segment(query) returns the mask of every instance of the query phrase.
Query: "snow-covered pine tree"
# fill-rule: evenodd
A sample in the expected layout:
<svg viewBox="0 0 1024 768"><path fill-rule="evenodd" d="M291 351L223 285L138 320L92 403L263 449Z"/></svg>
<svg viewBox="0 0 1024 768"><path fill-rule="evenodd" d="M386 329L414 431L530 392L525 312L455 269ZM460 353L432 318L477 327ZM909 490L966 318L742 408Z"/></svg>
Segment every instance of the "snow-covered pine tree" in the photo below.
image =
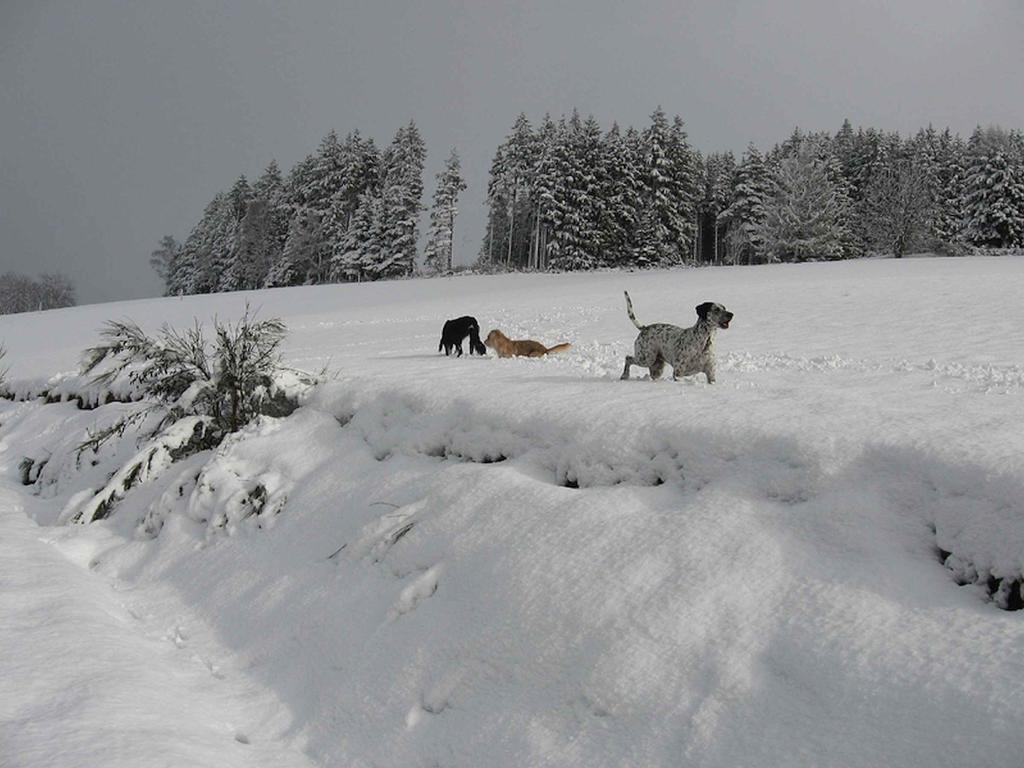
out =
<svg viewBox="0 0 1024 768"><path fill-rule="evenodd" d="M302 267L289 263L284 254L287 243L293 232L297 233L308 227L310 204L316 199L315 184L315 167L318 161L314 155L308 155L291 169L285 181L281 205L282 215L287 217L281 248L271 263L264 282L264 287L279 287L289 285L300 285L305 283L307 274L304 270L308 265ZM303 221L297 221L302 216Z"/></svg>
<svg viewBox="0 0 1024 768"><path fill-rule="evenodd" d="M236 181L225 197L211 258L211 283L213 292L219 292L237 290L240 286L236 284L236 279L245 269L245 265L237 263L245 258L241 251L242 239L242 224L248 205L252 198L252 189L243 173Z"/></svg>
<svg viewBox="0 0 1024 768"><path fill-rule="evenodd" d="M779 162L773 178L772 192L766 203L765 238L766 250L772 260L789 261L801 261L842 258L846 239L844 201L837 193L825 165L819 158L818 148L811 142L804 142L795 156L783 157Z"/></svg>
<svg viewBox="0 0 1024 768"><path fill-rule="evenodd" d="M865 241L861 235L857 215L857 207L852 198L852 189L843 172L842 167L833 149L832 137L826 132L819 132L808 137L808 142L816 148L816 156L823 166L832 189L839 217L838 224L842 247L842 253L835 258L853 258L863 256L865 252Z"/></svg>
<svg viewBox="0 0 1024 768"><path fill-rule="evenodd" d="M466 184L461 175L459 158L456 149L453 148L443 170L436 175L436 184L430 216L430 230L425 250L425 268L436 274L446 274L451 272L453 264L454 236L455 221L458 211L457 205L459 194L466 189Z"/></svg>
<svg viewBox="0 0 1024 768"><path fill-rule="evenodd" d="M961 242L965 216L964 216L965 144L959 135L953 135L947 127L938 136L935 149L937 172L937 179L935 189L935 209L932 225L933 235L940 244L948 247Z"/></svg>
<svg viewBox="0 0 1024 768"><path fill-rule="evenodd" d="M700 180L699 175L700 153L690 147L682 118L675 114L670 132L670 140L668 148L671 165L674 194L678 207L679 225L675 231L679 261L685 261L692 252L692 245L696 236L696 220L697 204L700 194Z"/></svg>
<svg viewBox="0 0 1024 768"><path fill-rule="evenodd" d="M721 214L729 207L731 200L733 177L736 169L734 157L731 152L709 154L704 162L702 198L699 204L701 236L698 245L698 260L716 263L721 263L723 249L729 241L723 236L722 228L728 225L728 220L722 219Z"/></svg>
<svg viewBox="0 0 1024 768"><path fill-rule="evenodd" d="M546 113L535 136L535 153L529 179L529 196L532 206L530 217L532 224L529 257L527 263L529 269L544 270L548 268L550 253L549 245L552 235L552 220L550 214L554 191L552 174L556 148L556 144L559 140L558 128L549 115Z"/></svg>
<svg viewBox="0 0 1024 768"><path fill-rule="evenodd" d="M504 145L501 182L508 207L507 240L504 245L504 261L509 268L520 268L529 266L534 207L531 197L535 180L538 152L538 141L525 114L520 112Z"/></svg>
<svg viewBox="0 0 1024 768"><path fill-rule="evenodd" d="M322 140L313 158L305 187L306 207L317 214L320 222L319 229L322 242L318 250L318 256L308 267L309 271L300 279L303 284L316 284L328 281L330 269L329 259L340 242L347 227L347 214L335 198L345 193L348 167L347 147L340 142L333 129Z"/></svg>
<svg viewBox="0 0 1024 768"><path fill-rule="evenodd" d="M578 113L574 112L573 117L568 122L563 115L557 124L553 144L541 170L543 174L544 204L550 229L547 258L548 266L555 269L571 269L579 253L579 214L575 197L575 185L578 174L576 153L574 149L575 134L581 130Z"/></svg>
<svg viewBox="0 0 1024 768"><path fill-rule="evenodd" d="M560 221L553 234L558 247L552 256L550 264L553 268L567 270L592 269L599 265L602 246L600 228L604 202L600 196L601 180L603 175L601 137L600 127L592 115L583 122L575 110L566 127L564 161L568 171L562 190Z"/></svg>
<svg viewBox="0 0 1024 768"><path fill-rule="evenodd" d="M639 134L633 129L629 129L624 136L616 123L611 128L604 137L602 145L603 156L602 165L604 172L599 194L604 202L600 227L604 252L602 263L610 265L626 265L633 262L633 243L640 216L643 189L640 165L640 147Z"/></svg>
<svg viewBox="0 0 1024 768"><path fill-rule="evenodd" d="M291 212L287 199L286 185L276 162L272 160L253 186L253 194L242 225L243 239L241 250L245 255L239 263L246 265L246 269L236 279L242 289L255 289L264 285L272 265L278 261L286 240Z"/></svg>
<svg viewBox="0 0 1024 768"><path fill-rule="evenodd" d="M374 209L374 227L379 227L381 157L372 139L364 139L357 130L346 137L342 150L346 169L342 186L334 195L330 214L335 233L332 239L329 275L331 281L358 281L366 278L368 263L363 250L372 251L376 260L381 252L379 240L375 248L363 240L370 230L366 225L367 217L371 216L371 197L379 200ZM363 218L355 231L350 231L359 215Z"/></svg>
<svg viewBox="0 0 1024 768"><path fill-rule="evenodd" d="M854 184L855 151L856 135L850 121L847 117L833 138L832 143L833 153L838 161L843 174L852 191Z"/></svg>
<svg viewBox="0 0 1024 768"><path fill-rule="evenodd" d="M660 105L651 116L651 123L643 135L643 144L646 186L644 205L652 207L654 214L653 226L640 227L644 237L654 237L654 243L641 242L637 245L643 252L656 254L656 261L661 264L682 263L691 256L696 232L697 202L699 198L698 171L698 158L689 145L682 121L677 115L670 126Z"/></svg>
<svg viewBox="0 0 1024 768"><path fill-rule="evenodd" d="M422 177L426 154L424 143L414 122L410 121L409 125L399 129L382 159L382 170L381 195L383 204L384 248L378 256L376 263L367 264L367 273L377 278L413 275L416 263L419 218L422 211L423 182Z"/></svg>
<svg viewBox="0 0 1024 768"><path fill-rule="evenodd" d="M385 233L383 201L379 195L367 190L360 198L339 250L335 254L332 268L339 279L356 282L377 278L376 267L381 263L385 242Z"/></svg>
<svg viewBox="0 0 1024 768"><path fill-rule="evenodd" d="M506 242L508 235L508 214L509 198L504 183L505 175L505 146L503 142L496 150L489 171L485 204L488 210L486 229L479 253L477 263L487 269L504 262L502 243Z"/></svg>
<svg viewBox="0 0 1024 768"><path fill-rule="evenodd" d="M678 218L677 206L673 196L671 177L672 173L671 162L668 152L669 128L666 116L659 105L651 116L651 125L644 131L642 143L644 174L644 193L643 206L645 214L638 229L637 262L644 266L656 264L667 260L667 253Z"/></svg>
<svg viewBox="0 0 1024 768"><path fill-rule="evenodd" d="M728 237L733 263L759 263L765 259L764 229L766 218L765 204L770 192L770 180L764 158L752 142L748 147L734 176L730 205L720 215L729 223Z"/></svg>
<svg viewBox="0 0 1024 768"><path fill-rule="evenodd" d="M965 223L963 237L969 244L980 247L1006 248L1024 244L1024 169L1018 140L1001 128L995 127L984 129L977 127L968 142L964 195Z"/></svg>
<svg viewBox="0 0 1024 768"><path fill-rule="evenodd" d="M266 287L288 286L306 284L311 277L317 274L318 266L325 261L321 214L311 207L303 206L295 211L290 220L285 244L279 257L269 270L266 280Z"/></svg>
<svg viewBox="0 0 1024 768"><path fill-rule="evenodd" d="M225 194L221 192L216 195L205 208L202 216L191 232L171 265L169 272L167 290L168 295L183 295L213 292L216 287L216 275L213 264L214 254L218 252L225 227L224 221L228 208Z"/></svg>
<svg viewBox="0 0 1024 768"><path fill-rule="evenodd" d="M272 266L280 260L288 230L289 212L286 204L284 183L276 162L271 162L252 188L251 192L244 202L244 211L241 219L237 221L230 264L219 285L219 290L252 290L263 286Z"/></svg>

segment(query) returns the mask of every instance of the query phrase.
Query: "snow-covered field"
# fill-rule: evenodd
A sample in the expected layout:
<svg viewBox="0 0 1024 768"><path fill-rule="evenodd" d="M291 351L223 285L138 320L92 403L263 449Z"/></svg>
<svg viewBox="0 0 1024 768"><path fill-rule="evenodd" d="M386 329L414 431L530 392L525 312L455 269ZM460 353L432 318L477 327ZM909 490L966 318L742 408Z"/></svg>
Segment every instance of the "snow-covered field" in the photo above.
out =
<svg viewBox="0 0 1024 768"><path fill-rule="evenodd" d="M27 392L75 365L105 319L130 317L148 329L240 315L246 303L287 321L286 360L296 367L334 372L303 408L285 419L258 422L214 452L188 458L128 494L108 520L87 526L57 526L110 471L64 463L62 450L121 407L0 402L0 764L16 766L886 766L1021 766L1024 753L1024 612L1011 611L1024 562L1024 259L893 260L659 272L502 276L319 287L111 304L0 318L12 387ZM725 304L737 317L718 337L719 382L617 380L636 331L626 317L622 289L629 290L640 322L693 323L694 306L708 299ZM446 358L435 351L444 319L464 314L515 337L574 344L570 352L548 359ZM43 482L27 490L18 484L20 459L54 455ZM247 517L239 502L261 484L271 511Z"/></svg>

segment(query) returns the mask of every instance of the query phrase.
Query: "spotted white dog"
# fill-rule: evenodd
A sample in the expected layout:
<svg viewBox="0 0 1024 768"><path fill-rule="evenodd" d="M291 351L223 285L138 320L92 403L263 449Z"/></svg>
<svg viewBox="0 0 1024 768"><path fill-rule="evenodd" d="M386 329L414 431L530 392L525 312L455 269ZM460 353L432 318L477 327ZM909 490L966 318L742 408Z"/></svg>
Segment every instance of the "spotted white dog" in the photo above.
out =
<svg viewBox="0 0 1024 768"><path fill-rule="evenodd" d="M625 292L628 316L640 332L635 342L634 354L626 357L624 369L621 378L628 380L632 364L648 368L652 379L659 379L666 363L673 368L673 381L681 377L704 372L709 383L715 382L715 360L713 344L716 330L728 328L733 314L720 304L707 302L695 307L699 319L693 327L685 328L663 323L640 325L635 317L629 295Z"/></svg>

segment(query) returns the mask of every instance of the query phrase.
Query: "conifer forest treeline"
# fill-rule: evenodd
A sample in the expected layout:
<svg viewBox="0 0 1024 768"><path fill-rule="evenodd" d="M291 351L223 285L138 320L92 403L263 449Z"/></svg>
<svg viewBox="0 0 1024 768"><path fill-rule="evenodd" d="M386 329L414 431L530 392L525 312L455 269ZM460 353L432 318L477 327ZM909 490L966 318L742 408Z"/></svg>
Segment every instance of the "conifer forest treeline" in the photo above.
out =
<svg viewBox="0 0 1024 768"><path fill-rule="evenodd" d="M702 154L690 144L681 117L668 118L659 107L642 129L602 125L575 112L556 121L547 116L535 125L521 114L493 155L486 194L487 219L476 264L482 270L578 270L622 266L660 266L692 263L741 264L854 258L878 252L899 257L916 249L958 255L980 249L1024 249L1024 133L997 127L977 128L968 139L928 126L910 137L844 123L836 133L794 131L787 139L763 152L751 143L738 160L731 152ZM412 121L382 150L357 131L341 139L331 131L312 154L284 174L273 161L254 183L241 175L228 191L216 194L183 244L166 236L150 259L171 295L450 273L460 193L466 188L455 149L436 178L426 238L420 239L426 147Z"/></svg>

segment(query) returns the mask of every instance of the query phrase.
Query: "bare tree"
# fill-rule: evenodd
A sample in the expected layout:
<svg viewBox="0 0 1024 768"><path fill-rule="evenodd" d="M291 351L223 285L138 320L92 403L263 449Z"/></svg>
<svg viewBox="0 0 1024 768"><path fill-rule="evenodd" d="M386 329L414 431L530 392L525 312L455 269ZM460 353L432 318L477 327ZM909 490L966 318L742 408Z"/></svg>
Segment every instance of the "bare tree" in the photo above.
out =
<svg viewBox="0 0 1024 768"><path fill-rule="evenodd" d="M895 258L899 258L917 243L927 230L927 226L933 202L925 172L920 166L904 159L881 170L873 176L865 194L863 219L867 238L870 245L891 252Z"/></svg>
<svg viewBox="0 0 1024 768"><path fill-rule="evenodd" d="M41 274L38 281L39 303L39 309L48 309L73 306L76 304L75 289L74 285L68 277L59 272Z"/></svg>

